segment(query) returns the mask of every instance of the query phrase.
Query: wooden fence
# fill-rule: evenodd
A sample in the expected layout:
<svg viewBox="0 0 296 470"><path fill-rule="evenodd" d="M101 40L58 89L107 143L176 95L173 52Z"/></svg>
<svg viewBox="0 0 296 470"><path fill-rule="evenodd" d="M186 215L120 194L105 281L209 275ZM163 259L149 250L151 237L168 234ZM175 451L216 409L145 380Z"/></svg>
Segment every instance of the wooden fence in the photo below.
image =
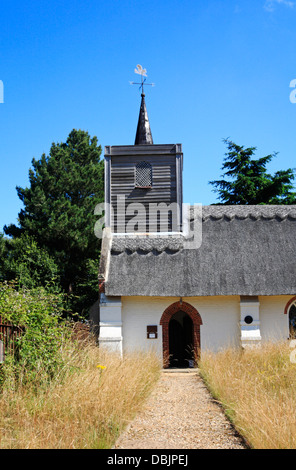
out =
<svg viewBox="0 0 296 470"><path fill-rule="evenodd" d="M90 328L89 324L85 324L80 322L78 322L74 324L73 329L73 333L72 335L73 339L84 341L90 338Z"/></svg>
<svg viewBox="0 0 296 470"><path fill-rule="evenodd" d="M0 314L0 364L4 362L5 358L5 354L8 352L13 353L15 352L16 342L17 338L21 336L22 330L20 327L13 325L3 320Z"/></svg>

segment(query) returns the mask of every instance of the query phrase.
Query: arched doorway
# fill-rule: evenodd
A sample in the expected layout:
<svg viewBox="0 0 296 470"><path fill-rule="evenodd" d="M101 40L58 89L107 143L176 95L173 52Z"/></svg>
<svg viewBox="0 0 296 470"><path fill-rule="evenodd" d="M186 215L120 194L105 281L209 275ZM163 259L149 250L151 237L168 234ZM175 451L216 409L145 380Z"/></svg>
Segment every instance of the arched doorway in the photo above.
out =
<svg viewBox="0 0 296 470"><path fill-rule="evenodd" d="M188 314L180 310L172 316L169 322L169 367L185 368L189 367L193 367L194 361L193 338L193 323Z"/></svg>
<svg viewBox="0 0 296 470"><path fill-rule="evenodd" d="M191 305L181 300L172 304L164 311L159 324L162 325L163 345L163 351L164 367L183 367L181 368L192 366L192 361L199 357L200 349L200 325L202 325L202 320L197 310Z"/></svg>
<svg viewBox="0 0 296 470"><path fill-rule="evenodd" d="M289 310L289 334L291 338L296 339L296 300L290 305Z"/></svg>
<svg viewBox="0 0 296 470"><path fill-rule="evenodd" d="M287 304L285 310L285 314L289 315L288 316L289 330L289 335L291 339L296 339L296 297L295 295Z"/></svg>

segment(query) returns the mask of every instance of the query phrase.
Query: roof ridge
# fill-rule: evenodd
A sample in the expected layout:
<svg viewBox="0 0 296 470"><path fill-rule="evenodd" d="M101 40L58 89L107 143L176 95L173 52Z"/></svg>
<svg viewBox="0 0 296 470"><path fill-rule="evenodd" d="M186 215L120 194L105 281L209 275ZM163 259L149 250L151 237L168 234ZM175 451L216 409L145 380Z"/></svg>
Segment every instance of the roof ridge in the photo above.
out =
<svg viewBox="0 0 296 470"><path fill-rule="evenodd" d="M270 220L274 219L283 220L287 219L294 220L296 219L296 205L210 205L208 206L202 206L202 217L203 221L209 220L222 220L220 219L231 220L235 219L240 220L244 220L248 218L252 220L256 220L260 219L265 220ZM191 220L194 216L193 207L191 207Z"/></svg>

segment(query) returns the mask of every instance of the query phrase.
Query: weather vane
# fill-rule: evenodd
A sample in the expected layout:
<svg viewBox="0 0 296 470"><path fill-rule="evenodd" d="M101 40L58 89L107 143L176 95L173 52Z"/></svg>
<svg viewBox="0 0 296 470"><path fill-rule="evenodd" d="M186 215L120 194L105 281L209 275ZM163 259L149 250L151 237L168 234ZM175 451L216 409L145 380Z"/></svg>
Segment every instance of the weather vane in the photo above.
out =
<svg viewBox="0 0 296 470"><path fill-rule="evenodd" d="M144 84L147 85L155 86L155 84L153 83L146 83L146 78L143 77L147 77L147 70L143 68L139 63L136 68L135 67L134 72L140 75L141 75L141 83L139 82L130 82L131 85L138 84L136 85L140 85L139 89L143 88L142 89L142 94L144 94Z"/></svg>

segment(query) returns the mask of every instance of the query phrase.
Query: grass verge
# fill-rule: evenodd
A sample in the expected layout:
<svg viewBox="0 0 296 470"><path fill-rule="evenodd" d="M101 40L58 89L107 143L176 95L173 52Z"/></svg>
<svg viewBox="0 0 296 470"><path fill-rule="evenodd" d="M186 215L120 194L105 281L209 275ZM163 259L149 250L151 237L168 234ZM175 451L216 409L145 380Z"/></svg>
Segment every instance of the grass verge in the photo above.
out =
<svg viewBox="0 0 296 470"><path fill-rule="evenodd" d="M94 449L111 448L119 434L140 409L158 378L161 366L156 356L152 353L139 353L127 354L122 360L118 355L102 351L92 343L87 342L83 343L68 343L62 352L64 356L63 368L47 386L38 389L32 384L9 386L9 380L4 386L0 395L0 449Z"/></svg>
<svg viewBox="0 0 296 470"><path fill-rule="evenodd" d="M203 352L199 365L201 374L211 393L222 405L226 414L238 431L245 439L251 448L260 449L296 449L296 364L290 361L291 349L288 341L277 343L267 343L256 349L243 350L227 349L217 353Z"/></svg>

